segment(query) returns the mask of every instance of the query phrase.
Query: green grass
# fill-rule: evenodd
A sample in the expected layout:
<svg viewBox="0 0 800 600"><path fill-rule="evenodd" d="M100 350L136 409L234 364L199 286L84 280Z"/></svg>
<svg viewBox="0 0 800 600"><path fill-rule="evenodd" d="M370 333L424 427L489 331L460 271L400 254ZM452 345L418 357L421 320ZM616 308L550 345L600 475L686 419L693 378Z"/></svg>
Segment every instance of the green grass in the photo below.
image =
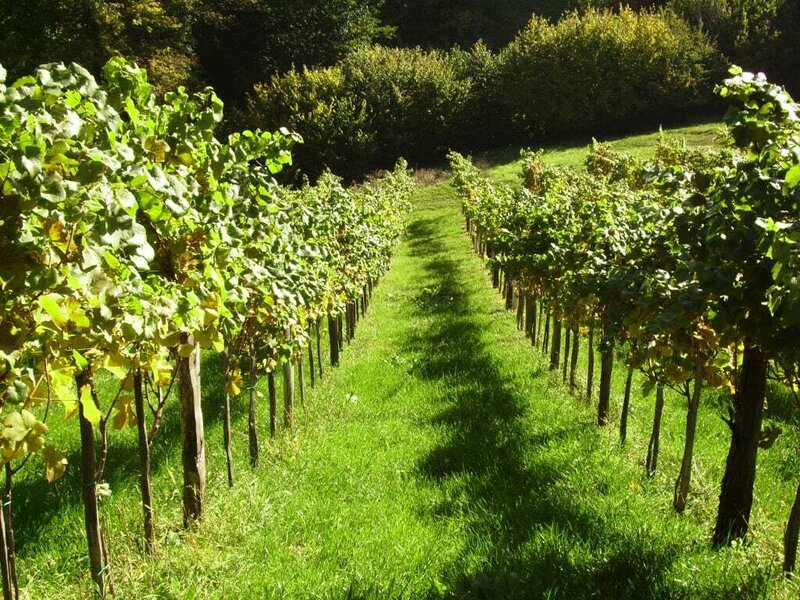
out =
<svg viewBox="0 0 800 600"><path fill-rule="evenodd" d="M679 518L669 507L682 446L683 408L673 396L667 399L659 473L649 481L643 466L653 400L634 397L627 447L617 446L615 412L610 427L598 429L593 408L570 396L537 350L516 330L514 314L505 311L480 259L471 253L453 193L445 182L418 191L408 234L339 368L330 369L298 413L296 430L268 442L262 410L262 466L254 472L247 466L245 400L238 401L235 412L236 487L227 489L220 420L218 365L211 356L204 366L209 474L207 512L202 527L185 533L180 527L180 452L174 411L169 413L153 454L159 557L147 558L140 551L135 441L132 432L114 433L107 473L114 494L102 504L119 598L752 598L797 598L800 588L780 578L781 538L799 468L797 430L790 424L771 450L761 453L750 542L717 552L708 548L728 436L717 409L709 402L701 408L693 494L687 514ZM21 580L30 598L84 598L90 595L77 473L77 423L53 419L54 438L71 450L69 474L53 485L43 483L33 463L15 488L14 508ZM613 405L618 412L624 374L617 370Z"/></svg>
<svg viewBox="0 0 800 600"><path fill-rule="evenodd" d="M503 149L475 156L477 163L490 168L490 173L495 182L513 185L518 183L521 166L518 149ZM660 136L659 131L621 138L601 139L597 140L608 143L611 147L640 158L649 158L653 155ZM718 133L722 127L719 122L708 122L683 127L664 130L665 135L671 138L675 137L682 138L691 146L710 146L715 144ZM545 157L554 165L566 167L580 167L587 156L589 143L577 145L573 144L544 147Z"/></svg>

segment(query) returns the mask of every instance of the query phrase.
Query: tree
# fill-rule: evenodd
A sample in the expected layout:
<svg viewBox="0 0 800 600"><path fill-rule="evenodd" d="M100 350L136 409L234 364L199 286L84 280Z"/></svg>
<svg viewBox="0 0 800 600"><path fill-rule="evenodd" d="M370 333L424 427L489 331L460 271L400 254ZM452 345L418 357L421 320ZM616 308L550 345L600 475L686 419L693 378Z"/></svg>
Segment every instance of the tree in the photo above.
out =
<svg viewBox="0 0 800 600"><path fill-rule="evenodd" d="M193 47L191 18L194 0L152 0L133 2L114 0L103 2L96 0L0 0L0 54L12 80L35 70L40 64L55 62L78 62L95 75L99 75L104 64L114 55L123 55L147 68L157 91L163 92L176 86L196 84L197 67Z"/></svg>
<svg viewBox="0 0 800 600"><path fill-rule="evenodd" d="M379 12L384 0L295 0L290 7L280 2L261 2L254 0L203 0L198 10L196 29L197 49L203 76L218 92L223 99L238 104L256 83L268 80L272 75L287 71L293 67L331 65L354 49L367 45L384 36L388 31L379 24Z"/></svg>

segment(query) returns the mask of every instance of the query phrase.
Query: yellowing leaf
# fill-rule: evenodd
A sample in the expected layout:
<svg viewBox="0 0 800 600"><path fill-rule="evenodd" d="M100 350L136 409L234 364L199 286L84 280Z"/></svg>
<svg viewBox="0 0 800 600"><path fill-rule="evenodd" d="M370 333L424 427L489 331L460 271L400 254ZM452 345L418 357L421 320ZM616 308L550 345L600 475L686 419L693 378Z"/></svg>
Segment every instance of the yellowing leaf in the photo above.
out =
<svg viewBox="0 0 800 600"><path fill-rule="evenodd" d="M62 453L50 446L45 446L40 453L45 464L45 474L47 482L52 482L61 477L64 473L68 463L66 458Z"/></svg>
<svg viewBox="0 0 800 600"><path fill-rule="evenodd" d="M116 352L114 353L108 354L103 357L102 368L109 372L118 380L122 381L127 377L131 369L131 362L127 358Z"/></svg>
<svg viewBox="0 0 800 600"><path fill-rule="evenodd" d="M46 379L44 376L40 376L36 382L28 398L31 404L38 405L45 403L48 397L48 388Z"/></svg>
<svg viewBox="0 0 800 600"><path fill-rule="evenodd" d="M157 387L164 387L170 384L172 373L172 366L162 354L152 356L147 364L147 368L152 375L152 379Z"/></svg>
<svg viewBox="0 0 800 600"><path fill-rule="evenodd" d="M76 327L85 329L90 328L91 323L86 314L77 301L70 298L65 303L65 307L68 319L74 323Z"/></svg>
<svg viewBox="0 0 800 600"><path fill-rule="evenodd" d="M64 406L66 414L65 418L69 418L77 412L77 400L73 370L71 367L51 368L49 372L50 380L50 393L53 400L60 401Z"/></svg>
<svg viewBox="0 0 800 600"><path fill-rule="evenodd" d="M120 396L114 404L115 413L113 419L113 427L118 430L128 427L136 426L137 422L136 415L133 406L131 396Z"/></svg>
<svg viewBox="0 0 800 600"><path fill-rule="evenodd" d="M62 310L58 300L61 300L60 296L53 294L49 294L39 297L38 302L39 306L46 312L56 326L60 328L64 326L69 320Z"/></svg>
<svg viewBox="0 0 800 600"><path fill-rule="evenodd" d="M217 309L213 307L203 307L203 318L204 316L203 325L205 328L219 319L219 313Z"/></svg>
<svg viewBox="0 0 800 600"><path fill-rule="evenodd" d="M243 385L243 381L241 373L239 369L235 369L230 372L227 379L225 388L226 394L232 397L238 396L241 392L241 389Z"/></svg>
<svg viewBox="0 0 800 600"><path fill-rule="evenodd" d="M88 384L81 387L79 400L83 410L83 416L93 425L98 425L102 416L95 402L91 392L91 388Z"/></svg>
<svg viewBox="0 0 800 600"><path fill-rule="evenodd" d="M178 347L178 355L182 358L189 358L192 354L194 350L194 344L180 344Z"/></svg>
<svg viewBox="0 0 800 600"><path fill-rule="evenodd" d="M63 400L62 403L64 407L65 411L65 421L75 416L78 412L78 402L74 400Z"/></svg>
<svg viewBox="0 0 800 600"><path fill-rule="evenodd" d="M8 442L15 445L21 442L28 435L28 429L25 424L22 413L15 411L7 415L4 420L2 432L0 434L4 443Z"/></svg>

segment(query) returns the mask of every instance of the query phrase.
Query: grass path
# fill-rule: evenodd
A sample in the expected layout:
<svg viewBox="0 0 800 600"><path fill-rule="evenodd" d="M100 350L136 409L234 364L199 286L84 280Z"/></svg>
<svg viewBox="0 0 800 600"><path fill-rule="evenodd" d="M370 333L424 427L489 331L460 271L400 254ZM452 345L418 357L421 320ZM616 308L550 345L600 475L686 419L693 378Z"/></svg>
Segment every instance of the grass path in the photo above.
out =
<svg viewBox="0 0 800 600"><path fill-rule="evenodd" d="M780 556L768 546L711 553L706 547L715 488L704 491L699 473L701 508L679 519L669 509L672 470L651 482L643 479L636 443L623 452L616 447L614 431L595 428L593 410L566 395L527 340L516 331L514 320L491 287L480 260L470 252L454 196L445 183L420 190L408 235L342 362L311 395L297 433L269 446L267 462L255 474L246 468L246 414L237 414L237 486L227 492L218 423L212 418L209 439L209 509L203 528L189 534L179 533L177 499L163 494L158 503L172 506L172 513L159 513L161 555L157 560L145 559L134 549L138 519L134 480L119 483L113 500L103 510L115 520L110 542L120 598L571 598L760 597L765 594L790 597L793 591L773 578ZM24 556L22 568L32 570L31 597L80 597L86 593L86 580L74 583L86 565L63 566L57 550ZM52 526L48 534L62 535L66 556L82 557L79 508L76 504L64 531ZM633 414L630 437L643 438L650 408ZM162 483L179 471L179 461L164 460L156 475ZM677 461L678 443L667 435L666 466Z"/></svg>

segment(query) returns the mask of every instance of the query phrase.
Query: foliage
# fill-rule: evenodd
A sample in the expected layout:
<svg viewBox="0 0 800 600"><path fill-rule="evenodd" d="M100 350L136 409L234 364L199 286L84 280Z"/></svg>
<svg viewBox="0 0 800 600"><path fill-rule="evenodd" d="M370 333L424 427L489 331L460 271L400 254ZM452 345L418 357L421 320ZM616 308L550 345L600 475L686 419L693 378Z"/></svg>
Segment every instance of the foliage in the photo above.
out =
<svg viewBox="0 0 800 600"><path fill-rule="evenodd" d="M387 49L378 46L352 54L341 64L352 96L364 102L369 111L369 124L376 137L376 150L381 163L390 163L398 153L427 161L441 153L458 133L456 129L468 98L471 82L460 77L447 53L427 52L417 49Z"/></svg>
<svg viewBox="0 0 800 600"><path fill-rule="evenodd" d="M77 65L49 64L6 87L6 72L0 67L0 250L8 259L0 267L0 386L2 390L2 465L37 454L44 460L48 480L64 473L65 456L45 444L46 418L59 403L68 419L79 411L100 432L104 450L109 422L118 430L137 424L130 391L133 372L142 373L161 397L169 395L177 358L192 355L195 345L228 352L227 389L232 396L242 390L237 364L247 354L257 359L262 373L290 360L307 345L310 323L326 315L337 315L385 271L407 214L410 179L403 161L383 179L354 191L344 189L338 179L328 174L318 187L294 192L279 189L272 176L291 162L290 149L299 138L288 132L242 131L221 142L213 134L222 117L222 103L210 89L190 96L182 87L158 99L142 68L117 57L104 66L105 84L100 86L86 69ZM108 406L98 406L89 374L104 370L120 389ZM97 475L103 473L105 450Z"/></svg>
<svg viewBox="0 0 800 600"><path fill-rule="evenodd" d="M705 36L692 30L681 21L667 13L638 13L623 8L617 14L591 10L582 15L573 12L554 25L536 16L501 54L497 85L501 90L501 109L507 116L510 125L529 137L558 136L580 133L605 131L635 122L641 125L675 118L710 104L710 84L720 65L719 57Z"/></svg>
<svg viewBox="0 0 800 600"><path fill-rule="evenodd" d="M196 28L197 52L202 64L204 78L216 89L227 102L241 103L256 83L266 81L272 76L297 68L332 65L352 51L370 44L386 35L377 15L383 0L296 0L288 7L280 3L249 0L203 0L198 7L198 23Z"/></svg>
<svg viewBox="0 0 800 600"><path fill-rule="evenodd" d="M797 291L798 191L800 187L800 119L797 105L783 89L768 83L765 77L735 69L717 92L731 105L726 116L732 149L703 155L677 145L664 145L649 164L619 155L606 146L594 143L586 162L587 173L560 174L544 165L540 154L523 153L525 189L494 186L458 153L451 154L454 184L462 197L469 230L486 245L489 261L530 297L543 301L556 318L566 320L568 328L598 328L602 331L601 350L624 345L626 362L646 373L651 385L682 387L689 398L689 381L727 391L732 399L728 422L732 438L713 544L725 543L730 535L741 537L747 532L759 435L766 448L774 442L775 430L760 430L768 359L781 366L775 373L795 391L798 354L793 341L800 332L800 308ZM752 467L738 471L744 483L731 483L744 460ZM687 419L687 447L690 453L694 430ZM744 436L751 438L749 459L744 458ZM744 524L730 520L729 513L745 514ZM746 498L738 504L728 500L735 493Z"/></svg>
<svg viewBox="0 0 800 600"><path fill-rule="evenodd" d="M395 43L406 47L420 46L426 48L449 48L453 46L469 47L481 40L491 48L498 49L506 45L534 14L555 20L573 6L571 0L496 0L489 2L482 0L464 0L457 2L442 0L388 0L383 11L383 18L388 24L396 27Z"/></svg>
<svg viewBox="0 0 800 600"><path fill-rule="evenodd" d="M31 72L40 64L60 61L80 63L96 76L100 74L103 66L113 55L122 54L148 68L153 83L160 93L183 84L197 86L200 79L192 34L192 16L197 4L194 0L152 0L99 2L95 0L33 0L29 1L3 0L0 4L0 54L13 79Z"/></svg>
<svg viewBox="0 0 800 600"><path fill-rule="evenodd" d="M672 0L668 6L694 27L704 30L729 60L748 69L767 72L771 80L785 85L796 92L800 83L797 76L798 50L797 28L800 24L800 6L791 0Z"/></svg>
<svg viewBox="0 0 800 600"><path fill-rule="evenodd" d="M417 160L428 160L442 153L458 134L458 126L463 123L471 86L470 80L462 77L457 66L448 54L411 49L389 49L377 46L350 54L339 66L324 69L293 71L271 80L270 85L258 85L249 99L249 115L259 126L270 127L287 126L299 132L307 142L299 154L306 174L317 175L325 166L354 179L368 171L387 167L401 154Z"/></svg>

